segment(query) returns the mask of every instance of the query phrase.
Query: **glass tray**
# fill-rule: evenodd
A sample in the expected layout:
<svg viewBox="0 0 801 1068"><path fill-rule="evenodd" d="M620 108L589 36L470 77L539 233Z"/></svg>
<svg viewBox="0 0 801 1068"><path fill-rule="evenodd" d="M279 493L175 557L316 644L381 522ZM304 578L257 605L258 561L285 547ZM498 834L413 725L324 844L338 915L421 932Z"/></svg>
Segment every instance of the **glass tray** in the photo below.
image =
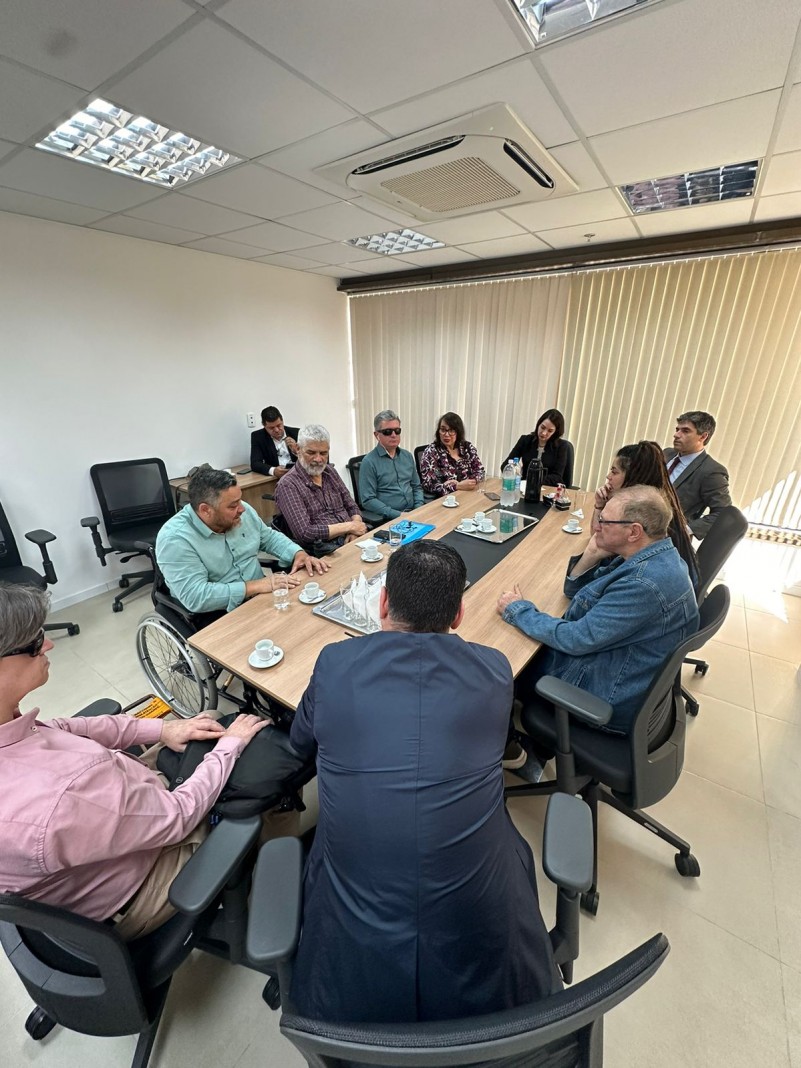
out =
<svg viewBox="0 0 801 1068"><path fill-rule="evenodd" d="M341 594L337 592L313 608L313 614L320 616L329 621L344 627L353 632L364 634L374 633L380 630L380 624L376 622L367 622L361 623L354 619L346 617ZM372 588L377 584L382 583L385 570L367 580L368 587Z"/></svg>
<svg viewBox="0 0 801 1068"><path fill-rule="evenodd" d="M456 526L453 531L466 537L473 537L485 542L496 543L502 543L540 523L538 518L511 511L497 505L485 512L486 516L492 519L496 529L491 534L476 530L470 532L461 530Z"/></svg>

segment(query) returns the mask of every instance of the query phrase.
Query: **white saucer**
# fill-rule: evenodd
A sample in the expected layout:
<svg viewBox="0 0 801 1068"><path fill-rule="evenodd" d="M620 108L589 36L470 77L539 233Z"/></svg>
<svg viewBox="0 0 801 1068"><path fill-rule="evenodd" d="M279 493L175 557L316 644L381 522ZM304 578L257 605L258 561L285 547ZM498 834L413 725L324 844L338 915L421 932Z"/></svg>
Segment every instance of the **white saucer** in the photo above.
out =
<svg viewBox="0 0 801 1068"><path fill-rule="evenodd" d="M459 525L455 528L458 532L467 533L475 533L477 529L475 525L471 523L470 527L463 527Z"/></svg>
<svg viewBox="0 0 801 1068"><path fill-rule="evenodd" d="M275 645L274 650L274 654L271 660L266 663L256 657L255 651L250 654L248 658L248 662L251 667L258 669L270 668L280 663L284 656L283 650Z"/></svg>
<svg viewBox="0 0 801 1068"><path fill-rule="evenodd" d="M312 605L318 603L325 598L326 592L321 589L315 598L308 598L302 590L297 599L303 604Z"/></svg>
<svg viewBox="0 0 801 1068"><path fill-rule="evenodd" d="M475 527L475 532L480 534L491 535L497 532L497 528L493 525L492 527L488 528L484 528L480 526Z"/></svg>
<svg viewBox="0 0 801 1068"><path fill-rule="evenodd" d="M568 525L563 525L562 530L567 533L572 534L579 534L583 532L583 528L579 526L578 528L572 529L567 526Z"/></svg>
<svg viewBox="0 0 801 1068"><path fill-rule="evenodd" d="M367 557L363 551L361 557L362 561L369 563L376 563L384 559L383 554L379 553L374 557Z"/></svg>
<svg viewBox="0 0 801 1068"><path fill-rule="evenodd" d="M445 500L442 501L444 507L452 508L456 508L459 506L457 501L454 501L454 502L450 504Z"/></svg>

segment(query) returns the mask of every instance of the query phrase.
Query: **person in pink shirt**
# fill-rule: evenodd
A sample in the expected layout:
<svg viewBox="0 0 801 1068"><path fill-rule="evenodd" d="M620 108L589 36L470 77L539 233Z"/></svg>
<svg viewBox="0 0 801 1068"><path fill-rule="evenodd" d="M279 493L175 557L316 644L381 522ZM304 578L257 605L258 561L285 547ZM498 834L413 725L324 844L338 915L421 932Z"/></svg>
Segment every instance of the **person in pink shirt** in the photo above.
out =
<svg viewBox="0 0 801 1068"><path fill-rule="evenodd" d="M208 715L177 721L139 720L122 715L39 720L37 708L22 714L19 703L48 680L49 662L46 654L53 646L42 629L48 608L48 594L33 587L0 585L0 889L64 908L95 920L113 919L122 938L133 939L154 929L175 913L166 898L170 883L206 835L206 815L212 808L245 745L270 721L242 714L226 729ZM171 793L148 764L123 751L131 746L161 743L179 752L191 739L218 740L192 776Z"/></svg>

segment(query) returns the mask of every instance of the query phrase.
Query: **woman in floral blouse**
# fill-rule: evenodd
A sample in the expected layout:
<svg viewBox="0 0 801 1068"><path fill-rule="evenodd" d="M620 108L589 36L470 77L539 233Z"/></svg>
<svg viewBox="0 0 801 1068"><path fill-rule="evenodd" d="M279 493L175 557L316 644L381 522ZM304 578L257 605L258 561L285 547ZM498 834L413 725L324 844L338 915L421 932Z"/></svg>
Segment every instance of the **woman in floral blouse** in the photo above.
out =
<svg viewBox="0 0 801 1068"><path fill-rule="evenodd" d="M434 440L423 453L420 464L422 485L425 493L436 496L443 496L459 490L475 490L477 485L484 477L484 468L474 446L466 440L463 421L456 413L448 412L439 419Z"/></svg>

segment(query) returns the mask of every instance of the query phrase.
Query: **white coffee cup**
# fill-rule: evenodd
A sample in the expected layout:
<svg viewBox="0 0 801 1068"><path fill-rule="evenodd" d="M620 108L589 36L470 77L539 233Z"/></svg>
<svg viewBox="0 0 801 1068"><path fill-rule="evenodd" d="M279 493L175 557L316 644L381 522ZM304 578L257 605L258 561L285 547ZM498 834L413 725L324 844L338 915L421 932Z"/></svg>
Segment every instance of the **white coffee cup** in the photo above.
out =
<svg viewBox="0 0 801 1068"><path fill-rule="evenodd" d="M567 522L567 526L569 530L574 531L579 529L579 522L578 518L574 517L570 517Z"/></svg>
<svg viewBox="0 0 801 1068"><path fill-rule="evenodd" d="M481 511L477 511L474 515L474 522L480 525L486 520L485 512Z"/></svg>
<svg viewBox="0 0 801 1068"><path fill-rule="evenodd" d="M275 650L274 641L265 639L258 641L255 645L256 658L266 663L273 658Z"/></svg>
<svg viewBox="0 0 801 1068"><path fill-rule="evenodd" d="M367 547L362 553L362 559L369 562L373 562L380 559L380 553L377 547Z"/></svg>
<svg viewBox="0 0 801 1068"><path fill-rule="evenodd" d="M481 531L485 533L489 533L494 532L495 528L491 520L484 519L479 525Z"/></svg>
<svg viewBox="0 0 801 1068"><path fill-rule="evenodd" d="M475 528L475 524L473 520L469 518L463 518L458 525L461 530L471 531Z"/></svg>
<svg viewBox="0 0 801 1068"><path fill-rule="evenodd" d="M317 582L307 582L304 587L304 594L307 599L312 600L318 596L321 588Z"/></svg>
<svg viewBox="0 0 801 1068"><path fill-rule="evenodd" d="M452 506L456 504L456 498L452 493L446 496L444 503L449 506Z"/></svg>

